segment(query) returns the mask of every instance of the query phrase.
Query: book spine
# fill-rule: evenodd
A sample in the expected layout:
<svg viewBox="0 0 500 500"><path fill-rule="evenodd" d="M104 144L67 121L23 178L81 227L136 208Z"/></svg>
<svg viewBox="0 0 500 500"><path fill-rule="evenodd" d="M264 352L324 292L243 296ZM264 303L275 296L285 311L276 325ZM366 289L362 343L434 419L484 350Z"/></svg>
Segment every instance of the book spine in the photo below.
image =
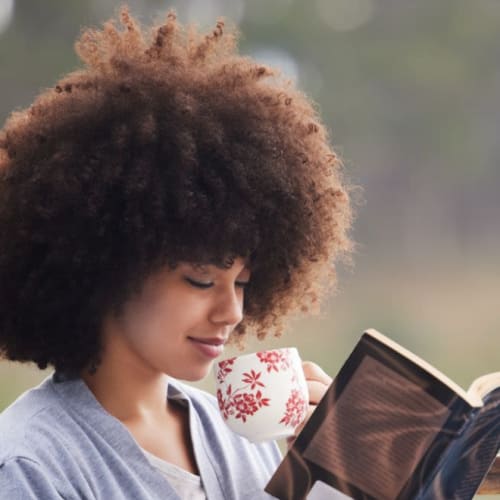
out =
<svg viewBox="0 0 500 500"><path fill-rule="evenodd" d="M416 499L419 500L469 500L473 497L494 461L500 447L500 387L489 395L483 407L477 410L471 418L469 423L461 434L450 446L444 457L438 470L429 484Z"/></svg>

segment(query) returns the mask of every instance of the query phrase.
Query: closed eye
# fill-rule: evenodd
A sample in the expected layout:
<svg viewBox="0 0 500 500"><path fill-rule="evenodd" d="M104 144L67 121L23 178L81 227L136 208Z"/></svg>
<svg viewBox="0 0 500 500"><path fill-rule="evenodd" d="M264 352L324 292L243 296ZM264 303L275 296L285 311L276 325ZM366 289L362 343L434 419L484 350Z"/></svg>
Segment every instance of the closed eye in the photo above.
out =
<svg viewBox="0 0 500 500"><path fill-rule="evenodd" d="M197 287L195 288L206 289L211 288L213 285L214 284L210 282L210 283L199 282L192 279L188 277L185 277L185 280L192 286Z"/></svg>
<svg viewBox="0 0 500 500"><path fill-rule="evenodd" d="M202 289L208 289L212 287L214 283L210 282L200 282L192 279L186 276L184 279L192 286ZM236 287L243 289L244 289L249 285L249 281L238 281L236 282L235 283Z"/></svg>

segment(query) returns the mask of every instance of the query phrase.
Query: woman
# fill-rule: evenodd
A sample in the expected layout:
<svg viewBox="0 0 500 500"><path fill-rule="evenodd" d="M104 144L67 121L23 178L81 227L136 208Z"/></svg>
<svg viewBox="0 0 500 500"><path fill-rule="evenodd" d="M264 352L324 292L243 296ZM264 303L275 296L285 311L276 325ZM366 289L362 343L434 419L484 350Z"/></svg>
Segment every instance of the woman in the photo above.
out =
<svg viewBox="0 0 500 500"><path fill-rule="evenodd" d="M222 21L208 36L182 26L170 12L165 23L146 33L124 8L121 12L122 29L110 21L101 30L85 29L75 47L86 67L64 77L54 88L42 92L28 109L12 113L0 134L0 350L6 359L54 367L54 374L13 403L0 417L0 497L12 499L63 499L268 498L262 490L281 459L276 443L252 444L228 431L220 417L214 397L181 382L203 379L228 342L242 343L246 335L281 334L287 318L294 313L313 311L335 278L334 260L349 252L350 201L339 161L329 144L326 132L308 99L279 76L275 70L237 54L235 32L225 32ZM312 410L331 380L315 363L304 363Z"/></svg>

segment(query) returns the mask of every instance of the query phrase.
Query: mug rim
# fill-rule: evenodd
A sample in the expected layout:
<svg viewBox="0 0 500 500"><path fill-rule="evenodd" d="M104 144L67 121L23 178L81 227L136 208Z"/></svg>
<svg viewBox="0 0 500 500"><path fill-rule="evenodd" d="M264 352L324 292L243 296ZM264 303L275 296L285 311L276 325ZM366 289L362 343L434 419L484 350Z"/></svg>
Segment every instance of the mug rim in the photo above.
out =
<svg viewBox="0 0 500 500"><path fill-rule="evenodd" d="M298 354L298 350L297 347L278 347L280 348L275 348L253 351L255 352L246 353L239 355L232 356L228 356L224 358L218 359L215 361L215 365L217 365L227 360L236 358L237 359L244 359L251 356L255 356L258 353L264 353L274 351L278 351L291 350Z"/></svg>

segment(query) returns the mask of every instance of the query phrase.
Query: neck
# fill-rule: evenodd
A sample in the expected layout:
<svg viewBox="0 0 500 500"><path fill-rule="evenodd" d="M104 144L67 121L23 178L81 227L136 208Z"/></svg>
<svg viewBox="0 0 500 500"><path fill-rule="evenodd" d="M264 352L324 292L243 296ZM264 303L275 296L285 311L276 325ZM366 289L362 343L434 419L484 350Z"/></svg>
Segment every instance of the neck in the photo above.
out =
<svg viewBox="0 0 500 500"><path fill-rule="evenodd" d="M81 373L81 377L104 409L124 423L145 423L159 420L165 417L167 412L167 398L168 376L163 373L145 365L132 356L122 336L106 335L104 339L104 349L101 363L94 374L89 374L86 369Z"/></svg>
<svg viewBox="0 0 500 500"><path fill-rule="evenodd" d="M82 374L82 378L96 398L106 411L123 422L145 421L162 418L166 414L168 378L165 374L153 379L133 379L119 375L124 371L108 370L100 367L95 375Z"/></svg>

